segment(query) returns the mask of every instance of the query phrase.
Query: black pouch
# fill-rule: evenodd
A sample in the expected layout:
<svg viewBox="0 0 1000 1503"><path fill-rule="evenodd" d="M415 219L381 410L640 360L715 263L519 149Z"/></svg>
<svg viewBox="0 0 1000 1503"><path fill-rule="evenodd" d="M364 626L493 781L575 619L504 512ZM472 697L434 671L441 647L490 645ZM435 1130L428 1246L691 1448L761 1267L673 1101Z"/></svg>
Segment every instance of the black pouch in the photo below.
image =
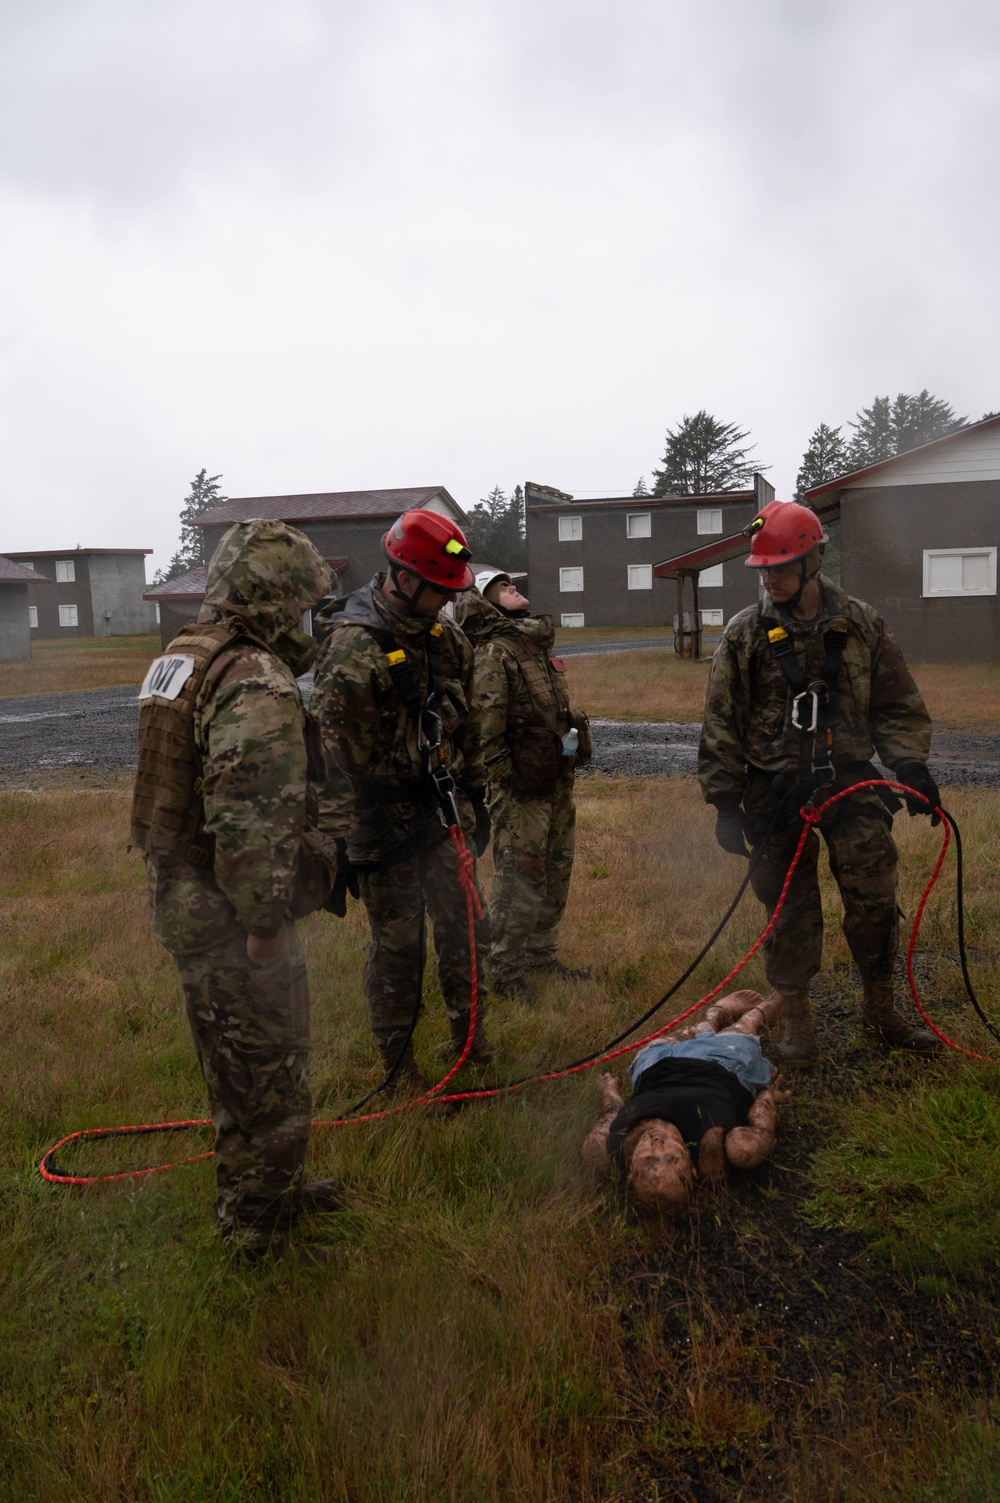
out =
<svg viewBox="0 0 1000 1503"><path fill-rule="evenodd" d="M561 737L548 727L528 725L524 727L511 741L510 747L514 773L514 787L516 791L531 795L549 795L555 792L565 766Z"/></svg>

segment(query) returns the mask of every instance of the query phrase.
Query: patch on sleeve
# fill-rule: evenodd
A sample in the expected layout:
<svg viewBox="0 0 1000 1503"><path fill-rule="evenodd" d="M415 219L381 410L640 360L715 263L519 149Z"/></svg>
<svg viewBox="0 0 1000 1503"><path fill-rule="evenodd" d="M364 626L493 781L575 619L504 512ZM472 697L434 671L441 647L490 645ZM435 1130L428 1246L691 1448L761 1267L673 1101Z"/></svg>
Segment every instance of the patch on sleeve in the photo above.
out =
<svg viewBox="0 0 1000 1503"><path fill-rule="evenodd" d="M195 658L189 655L166 655L156 659L152 662L143 682L138 696L140 701L155 695L170 700L175 700L195 670Z"/></svg>
<svg viewBox="0 0 1000 1503"><path fill-rule="evenodd" d="M551 657L550 660L552 668L557 672L562 673L566 672L566 667L564 659L560 657Z"/></svg>

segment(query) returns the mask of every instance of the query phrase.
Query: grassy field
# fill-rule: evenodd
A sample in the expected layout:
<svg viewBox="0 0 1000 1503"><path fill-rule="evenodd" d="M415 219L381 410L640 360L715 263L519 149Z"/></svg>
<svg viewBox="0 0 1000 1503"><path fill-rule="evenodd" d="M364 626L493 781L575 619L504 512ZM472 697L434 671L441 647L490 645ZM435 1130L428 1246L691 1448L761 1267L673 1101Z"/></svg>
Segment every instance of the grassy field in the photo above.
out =
<svg viewBox="0 0 1000 1503"><path fill-rule="evenodd" d="M141 683L151 660L161 649L159 634L122 637L78 638L68 641L49 640L33 641L30 659L0 662L0 697L43 694L76 690L109 688Z"/></svg>
<svg viewBox="0 0 1000 1503"><path fill-rule="evenodd" d="M0 795L0 1004L5 1038L0 1285L0 1493L35 1503L269 1503L287 1500L550 1500L655 1503L666 1499L967 1501L992 1498L1000 1441L991 1397L997 1373L996 1087L991 1073L954 1055L932 1067L863 1049L854 1022L857 995L829 888L821 1069L799 1086L770 1168L723 1193L701 1191L691 1222L675 1231L637 1221L613 1188L595 1188L577 1164L578 1145L598 1103L593 1076L533 1090L441 1122L419 1117L314 1134L311 1169L344 1178L349 1206L314 1231L341 1253L341 1266L312 1272L289 1262L252 1276L227 1264L210 1227L211 1165L83 1191L44 1185L34 1167L44 1148L75 1127L202 1116L205 1107L172 965L151 938L140 862L126 852L127 788ZM535 1006L499 1004L490 1018L504 1077L588 1051L649 1003L702 942L744 869L713 846L710 819L688 780L629 783L593 777L579 785L580 840L563 955L594 966L594 981L574 989L553 981ZM365 921L355 905L346 923L318 915L303 925L314 995L314 1082L318 1116L330 1116L378 1079L359 989ZM969 921L983 1001L996 1008L1000 894L992 878L1000 795L948 794L967 836ZM933 1010L957 1037L983 1043L957 1002L953 893L947 884L928 914L922 969ZM145 1139L66 1152L64 1164L99 1173L179 1155L178 1141ZM925 821L900 820L904 909L910 913L938 843ZM719 981L756 932L758 913L746 906L683 1000ZM416 1046L425 1069L444 1072L446 1029L434 983Z"/></svg>

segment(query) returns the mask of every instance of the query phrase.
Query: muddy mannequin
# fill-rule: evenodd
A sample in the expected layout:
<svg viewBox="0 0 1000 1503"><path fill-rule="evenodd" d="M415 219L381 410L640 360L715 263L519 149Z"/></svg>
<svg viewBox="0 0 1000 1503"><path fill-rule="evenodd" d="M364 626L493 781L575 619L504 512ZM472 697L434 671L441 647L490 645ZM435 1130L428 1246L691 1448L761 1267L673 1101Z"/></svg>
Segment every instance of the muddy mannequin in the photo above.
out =
<svg viewBox="0 0 1000 1503"><path fill-rule="evenodd" d="M731 1167L742 1170L754 1169L770 1155L775 1142L776 1108L792 1094L760 1052L759 1031L777 1020L781 998L762 999L757 992L745 990L731 994L710 1007L701 1022L658 1040L639 1051L629 1070L634 1092L627 1105L621 1098L617 1079L610 1073L601 1076L602 1114L582 1145L581 1159L596 1172L606 1176L617 1163L624 1166L629 1192L643 1209L673 1217L685 1211L697 1179L720 1183Z"/></svg>

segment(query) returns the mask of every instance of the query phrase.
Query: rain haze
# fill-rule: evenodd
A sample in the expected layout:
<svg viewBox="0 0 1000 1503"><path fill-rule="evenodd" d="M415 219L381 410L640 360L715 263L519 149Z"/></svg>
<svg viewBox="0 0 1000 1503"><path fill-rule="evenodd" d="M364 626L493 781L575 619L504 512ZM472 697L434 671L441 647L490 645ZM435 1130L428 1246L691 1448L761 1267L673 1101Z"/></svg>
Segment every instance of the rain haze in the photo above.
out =
<svg viewBox="0 0 1000 1503"><path fill-rule="evenodd" d="M986 3L784 0L596 4L591 0L385 0L381 5L245 0L52 0L29 6L5 0L0 68L0 236L4 249L0 552L76 546L152 547L161 567L178 544L178 511L195 471L218 473L229 496L443 483L466 509L493 488L531 479L582 495L627 493L661 461L665 428L701 408L749 430L780 497L791 495L800 458L817 423L843 424L878 394L927 388L973 420L1000 405L997 293L1000 12Z"/></svg>

